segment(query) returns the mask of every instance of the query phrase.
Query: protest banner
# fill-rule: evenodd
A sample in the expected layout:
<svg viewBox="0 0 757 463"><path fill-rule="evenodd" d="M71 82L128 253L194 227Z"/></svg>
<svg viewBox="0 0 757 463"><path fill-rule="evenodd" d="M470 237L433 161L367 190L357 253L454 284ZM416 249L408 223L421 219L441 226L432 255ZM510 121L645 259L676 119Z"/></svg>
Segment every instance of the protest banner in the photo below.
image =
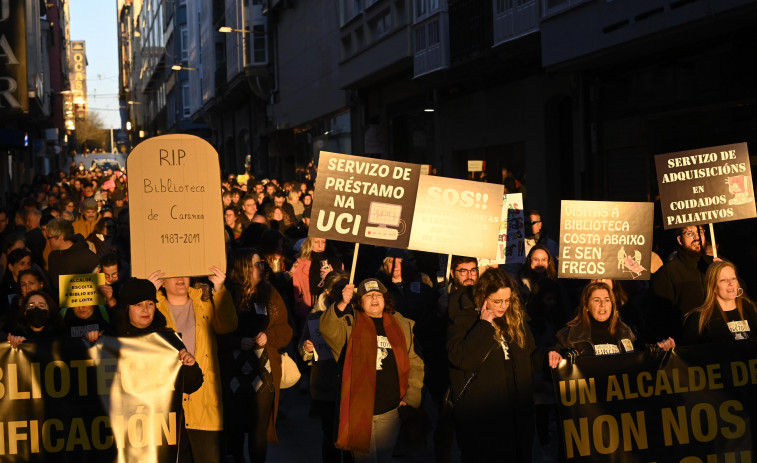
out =
<svg viewBox="0 0 757 463"><path fill-rule="evenodd" d="M105 275L102 273L92 273L94 274L59 275L59 307L75 307L91 305L105 305L105 297L97 291L98 286L105 285Z"/></svg>
<svg viewBox="0 0 757 463"><path fill-rule="evenodd" d="M80 339L41 340L22 343L17 350L7 343L0 344L0 426L0 460L4 462L34 462L95 461L99 462L136 461L153 463L176 460L181 421L181 384L176 382L180 365L177 349L157 333L145 336L126 338L103 337L92 348Z"/></svg>
<svg viewBox="0 0 757 463"><path fill-rule="evenodd" d="M404 249L485 257L492 258L496 255L502 205L503 185L446 178L420 174L420 165L360 157L335 153L321 152L309 236Z"/></svg>
<svg viewBox="0 0 757 463"><path fill-rule="evenodd" d="M560 238L558 276L562 278L598 278L622 280L635 279L648 280L650 276L653 224L653 203L634 202L574 201L562 200L561 205Z"/></svg>
<svg viewBox="0 0 757 463"><path fill-rule="evenodd" d="M750 462L757 431L752 419L757 413L757 339L734 342L678 347L668 353L643 351L617 355L579 357L574 364L563 362L553 372L558 402L558 412L566 459L568 463L591 462L672 462L681 463Z"/></svg>
<svg viewBox="0 0 757 463"><path fill-rule="evenodd" d="M655 159L664 225L665 229L736 220L757 217L748 151L746 142L657 155Z"/></svg>
<svg viewBox="0 0 757 463"><path fill-rule="evenodd" d="M320 152L316 189L311 217L310 236L398 248L406 248L409 242L420 169L418 165L326 152Z"/></svg>
<svg viewBox="0 0 757 463"><path fill-rule="evenodd" d="M209 266L217 266L224 271L226 263L218 154L209 143L198 137L180 134L154 137L140 143L130 154L127 160L128 171L132 275L144 279L156 270L164 271L166 277L206 275L211 274Z"/></svg>
<svg viewBox="0 0 757 463"><path fill-rule="evenodd" d="M496 259L478 258L478 264L482 267L492 265L519 263L524 263L526 259L525 246L525 235L523 205L522 193L504 194L502 209Z"/></svg>
<svg viewBox="0 0 757 463"><path fill-rule="evenodd" d="M421 176L419 184L409 248L414 250L488 258L496 256L502 208L503 185L431 176Z"/></svg>

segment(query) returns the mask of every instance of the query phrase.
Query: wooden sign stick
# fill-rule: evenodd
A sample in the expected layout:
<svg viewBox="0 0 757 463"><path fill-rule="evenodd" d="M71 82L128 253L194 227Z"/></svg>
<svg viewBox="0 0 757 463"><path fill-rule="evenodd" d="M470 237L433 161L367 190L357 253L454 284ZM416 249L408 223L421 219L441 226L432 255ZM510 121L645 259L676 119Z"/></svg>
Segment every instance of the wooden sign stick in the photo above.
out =
<svg viewBox="0 0 757 463"><path fill-rule="evenodd" d="M359 247L360 243L355 243L355 246L353 256L352 264L349 281L349 285L354 283L354 278L359 249Z"/></svg>
<svg viewBox="0 0 757 463"><path fill-rule="evenodd" d="M713 258L717 259L717 250L715 238L713 222L709 224L710 237L712 245Z"/></svg>

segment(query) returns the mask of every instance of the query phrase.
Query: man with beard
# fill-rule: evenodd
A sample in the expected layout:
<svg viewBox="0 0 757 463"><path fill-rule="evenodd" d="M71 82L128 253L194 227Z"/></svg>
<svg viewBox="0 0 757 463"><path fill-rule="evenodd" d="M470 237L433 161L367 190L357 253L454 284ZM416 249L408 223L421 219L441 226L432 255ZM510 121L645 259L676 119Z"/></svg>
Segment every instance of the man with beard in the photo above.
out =
<svg viewBox="0 0 757 463"><path fill-rule="evenodd" d="M705 254L705 240L704 229L700 226L687 226L678 230L677 239L679 246L674 258L663 266L656 272L652 281L652 291L654 298L654 303L648 306L653 311L647 315L649 320L648 326L657 336L664 334L660 339L671 337L676 339L681 330L683 318L691 311L703 304L706 295L705 276L708 267L713 262L713 258Z"/></svg>
<svg viewBox="0 0 757 463"><path fill-rule="evenodd" d="M437 462L451 462L452 443L454 438L454 426L452 410L444 401L444 392L449 388L449 375L456 376L464 375L462 371L448 367L446 355L446 332L451 320L458 314L449 312L449 301L450 295L465 287L472 286L477 282L479 274L478 261L475 257L459 256L455 255L451 257L449 281L439 292L438 306L439 310L439 323L435 330L440 344L432 348L432 354L439 352L443 353L440 359L437 355L424 356L424 361L428 368L426 382L435 404L439 407L440 413L438 422L434 432L434 448ZM467 306L460 305L460 309L476 310L472 300Z"/></svg>
<svg viewBox="0 0 757 463"><path fill-rule="evenodd" d="M449 295L456 291L460 288L466 286L473 286L477 281L479 272L477 259L473 257L461 256L454 255L450 265L450 273L448 282L444 287L439 290L438 306L439 310L439 314L446 318L449 304Z"/></svg>

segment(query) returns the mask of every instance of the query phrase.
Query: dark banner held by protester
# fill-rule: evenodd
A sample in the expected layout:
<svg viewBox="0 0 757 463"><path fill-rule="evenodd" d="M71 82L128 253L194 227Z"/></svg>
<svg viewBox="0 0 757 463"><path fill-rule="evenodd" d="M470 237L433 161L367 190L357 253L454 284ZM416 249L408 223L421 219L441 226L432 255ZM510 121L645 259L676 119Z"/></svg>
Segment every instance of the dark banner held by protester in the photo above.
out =
<svg viewBox="0 0 757 463"><path fill-rule="evenodd" d="M559 263L558 274L560 278L596 278L622 280L648 280L650 276L653 224L653 204L640 202L572 201L564 199L561 204Z"/></svg>
<svg viewBox="0 0 757 463"><path fill-rule="evenodd" d="M750 419L757 414L757 340L740 341L737 350L732 343L701 346L677 347L671 352L636 352L611 356L595 356L579 357L575 363L563 362L553 373L558 399L559 418L567 462L670 462L693 463L716 462L750 462L756 429Z"/></svg>
<svg viewBox="0 0 757 463"><path fill-rule="evenodd" d="M310 229L310 234L315 237L399 248L408 248L420 173L420 165L326 152L320 152L318 169L318 180L311 218L314 224Z"/></svg>
<svg viewBox="0 0 757 463"><path fill-rule="evenodd" d="M96 461L101 462L129 461L158 462L175 460L181 424L181 398L175 387L180 365L176 351L167 340L156 334L131 338L105 338L91 349L80 339L65 339L22 343L16 350L7 343L0 344L0 417L0 460L6 462Z"/></svg>
<svg viewBox="0 0 757 463"><path fill-rule="evenodd" d="M751 218L757 217L747 143L732 144L657 155L655 159L664 225L665 229Z"/></svg>

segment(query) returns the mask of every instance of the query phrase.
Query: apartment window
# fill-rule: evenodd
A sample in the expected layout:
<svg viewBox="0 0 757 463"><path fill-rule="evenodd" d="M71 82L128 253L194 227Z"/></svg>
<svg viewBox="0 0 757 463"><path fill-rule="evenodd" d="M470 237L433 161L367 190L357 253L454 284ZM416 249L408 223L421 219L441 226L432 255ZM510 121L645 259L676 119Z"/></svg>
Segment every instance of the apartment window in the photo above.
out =
<svg viewBox="0 0 757 463"><path fill-rule="evenodd" d="M419 18L425 15L427 11L427 3L426 5L427 0L415 0L415 14L416 18Z"/></svg>
<svg viewBox="0 0 757 463"><path fill-rule="evenodd" d="M426 43L425 26L419 26L415 31L415 51L416 53L426 49Z"/></svg>
<svg viewBox="0 0 757 463"><path fill-rule="evenodd" d="M548 13L551 10L557 10L562 9L568 5L569 1L570 0L545 0L545 8Z"/></svg>
<svg viewBox="0 0 757 463"><path fill-rule="evenodd" d="M183 62L188 61L188 45L189 41L188 28L187 24L182 24L180 27L180 37L181 57Z"/></svg>
<svg viewBox="0 0 757 463"><path fill-rule="evenodd" d="M263 24L252 26L252 64L267 64L267 45L266 26Z"/></svg>
<svg viewBox="0 0 757 463"><path fill-rule="evenodd" d="M513 7L513 0L497 0L496 3L496 14L500 14L512 9Z"/></svg>
<svg viewBox="0 0 757 463"><path fill-rule="evenodd" d="M375 33L375 37L380 37L388 33L392 29L391 12L387 12L375 20L374 27Z"/></svg>
<svg viewBox="0 0 757 463"><path fill-rule="evenodd" d="M364 10L364 7L363 0L353 0L354 9L353 11L355 15L356 15L360 13Z"/></svg>
<svg viewBox="0 0 757 463"><path fill-rule="evenodd" d="M428 45L431 46L438 44L440 40L439 37L439 21L437 20L427 24Z"/></svg>
<svg viewBox="0 0 757 463"><path fill-rule="evenodd" d="M215 57L216 67L222 65L226 60L225 54L226 50L225 46L225 42L217 41L215 44Z"/></svg>
<svg viewBox="0 0 757 463"><path fill-rule="evenodd" d="M183 115L184 118L189 117L191 113L190 106L190 88L188 79L187 80L182 81L182 85L181 92L182 97Z"/></svg>

